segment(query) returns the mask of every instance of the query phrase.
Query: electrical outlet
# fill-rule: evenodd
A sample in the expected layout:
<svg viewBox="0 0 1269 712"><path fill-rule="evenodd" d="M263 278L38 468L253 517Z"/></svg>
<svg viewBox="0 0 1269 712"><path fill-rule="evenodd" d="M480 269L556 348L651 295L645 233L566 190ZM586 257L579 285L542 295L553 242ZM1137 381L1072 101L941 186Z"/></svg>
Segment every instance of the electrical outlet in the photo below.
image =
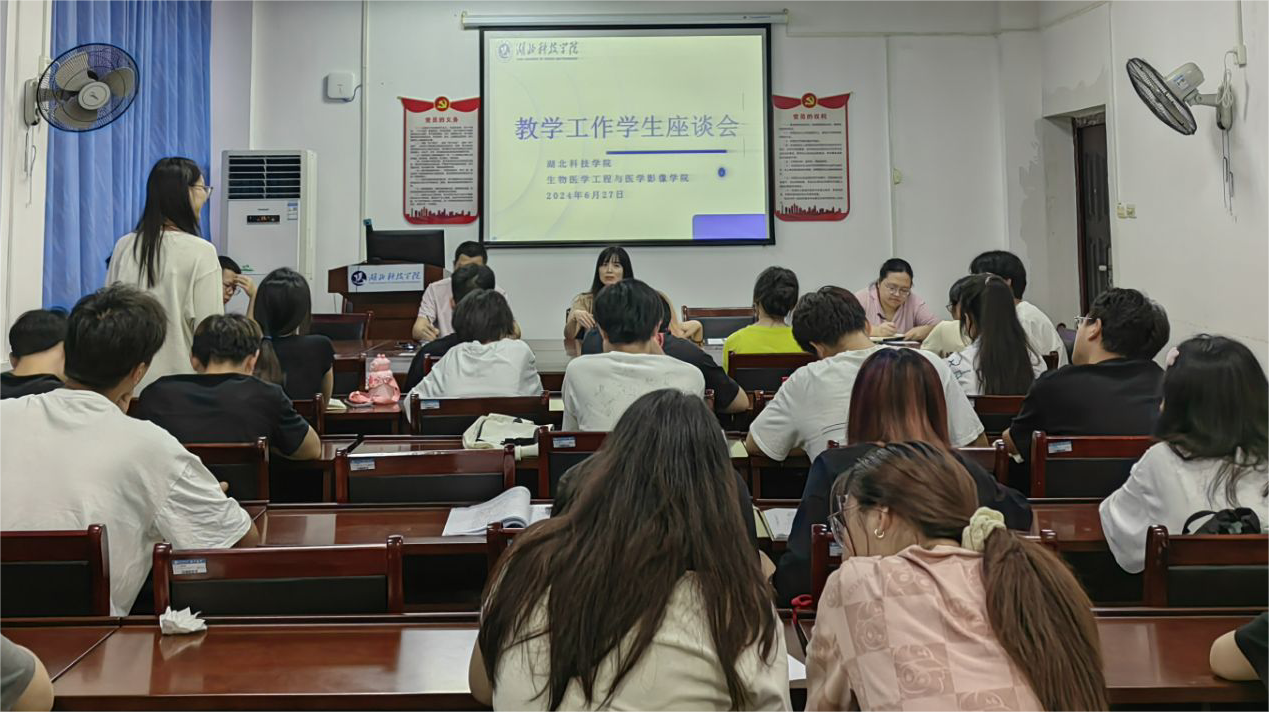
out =
<svg viewBox="0 0 1269 712"><path fill-rule="evenodd" d="M1126 204L1125 209L1126 217L1129 219L1136 219L1136 209L1135 204Z"/></svg>
<svg viewBox="0 0 1269 712"><path fill-rule="evenodd" d="M1119 219L1124 219L1128 218L1126 206L1121 202L1116 204L1116 214Z"/></svg>

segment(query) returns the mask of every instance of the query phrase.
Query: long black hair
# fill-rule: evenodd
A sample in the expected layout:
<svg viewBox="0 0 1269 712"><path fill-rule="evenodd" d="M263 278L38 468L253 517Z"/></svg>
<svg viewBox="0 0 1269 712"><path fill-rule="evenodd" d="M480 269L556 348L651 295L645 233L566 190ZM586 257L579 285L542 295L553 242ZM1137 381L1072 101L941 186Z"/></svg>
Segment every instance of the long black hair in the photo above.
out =
<svg viewBox="0 0 1269 712"><path fill-rule="evenodd" d="M280 268L272 271L261 282L257 290L253 314L263 334L263 340L257 362L255 375L264 380L282 385L284 381L284 375L272 341L276 338L307 333L311 320L311 295L308 283L301 274L288 268Z"/></svg>
<svg viewBox="0 0 1269 712"><path fill-rule="evenodd" d="M1177 346L1177 356L1166 372L1163 387L1163 408L1156 426L1156 436L1184 460L1219 459L1224 461L1208 492L1209 499L1214 502L1218 493L1231 503L1235 503L1238 483L1250 471L1261 468L1269 461L1269 387L1264 370L1248 347L1227 337L1200 334ZM1269 484L1261 495L1269 495Z"/></svg>
<svg viewBox="0 0 1269 712"><path fill-rule="evenodd" d="M485 613L478 639L488 677L496 686L498 663L509 649L543 636L549 643L549 656L544 663L546 709L559 709L570 684L576 682L589 708L604 708L652 644L673 594L688 571L694 573L693 599L700 605L734 709L746 709L747 691L737 661L751 645L769 664L780 634L769 587L750 546L737 496L737 482L718 423L701 398L670 388L645 394L628 407L599 451L584 463L585 474L565 512L528 528L508 551L487 583ZM611 679L599 681L610 655L614 662ZM631 453L657 453L653 458L632 457ZM544 608L545 624L535 621Z"/></svg>
<svg viewBox="0 0 1269 712"><path fill-rule="evenodd" d="M599 277L599 268L608 262L615 256L623 268L623 279L630 279L634 277L633 267L628 253L623 247L613 245L606 248L599 254L593 274L592 284L589 293L593 299L604 286Z"/></svg>
<svg viewBox="0 0 1269 712"><path fill-rule="evenodd" d="M1002 277L988 274L977 274L966 284L960 296L960 321L963 334L979 342L977 361L974 365L980 382L982 395L1019 395L1027 393L1034 379L1032 364L1033 353L1026 334L1017 317L1012 290Z"/></svg>
<svg viewBox="0 0 1269 712"><path fill-rule="evenodd" d="M203 175L195 161L182 157L165 157L156 162L148 176L144 209L134 231L137 237L133 246L134 256L145 272L148 287L152 288L157 281L160 267L160 241L164 228L170 224L180 231L193 235L199 235L199 218L192 205L189 191Z"/></svg>

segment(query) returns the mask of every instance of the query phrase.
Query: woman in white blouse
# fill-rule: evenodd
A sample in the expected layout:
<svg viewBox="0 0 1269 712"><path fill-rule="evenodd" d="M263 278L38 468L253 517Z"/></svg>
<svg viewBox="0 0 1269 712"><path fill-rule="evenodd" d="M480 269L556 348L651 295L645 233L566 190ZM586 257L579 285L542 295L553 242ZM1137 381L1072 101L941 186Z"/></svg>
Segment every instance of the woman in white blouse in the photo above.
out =
<svg viewBox="0 0 1269 712"><path fill-rule="evenodd" d="M148 292L160 302L167 317L167 337L137 388L137 393L150 383L165 375L193 373L190 356L194 329L207 316L223 314L221 269L215 247L199 235L199 215L212 190L206 183L197 164L187 158L169 157L158 160L147 179L145 206L135 230L117 240L107 271L106 285L121 282Z"/></svg>
<svg viewBox="0 0 1269 712"><path fill-rule="evenodd" d="M1269 521L1269 433L1269 385L1264 371L1251 351L1241 343L1222 336L1199 335L1184 342L1171 353L1163 387L1164 400L1155 435L1161 442L1151 447L1134 466L1126 483L1102 502L1100 510L1103 531L1110 548L1120 566L1130 574L1143 571L1147 528L1163 524L1171 534L1180 534L1187 518L1200 511L1242 507L1253 509L1263 525ZM1202 517L1191 524L1191 531L1205 522Z"/></svg>
<svg viewBox="0 0 1269 712"><path fill-rule="evenodd" d="M462 342L450 348L411 392L422 398L503 397L539 395L543 389L532 350L526 343L515 337L518 332L513 315L504 296L496 291L483 289L467 294L455 308L453 318L454 329Z"/></svg>
<svg viewBox="0 0 1269 712"><path fill-rule="evenodd" d="M951 354L946 361L966 396L985 395L1025 395L1032 383L1047 368L1042 359L1033 349L1018 319L1010 286L996 275L978 274L971 276L960 291L959 316L961 331L972 343L957 353Z"/></svg>

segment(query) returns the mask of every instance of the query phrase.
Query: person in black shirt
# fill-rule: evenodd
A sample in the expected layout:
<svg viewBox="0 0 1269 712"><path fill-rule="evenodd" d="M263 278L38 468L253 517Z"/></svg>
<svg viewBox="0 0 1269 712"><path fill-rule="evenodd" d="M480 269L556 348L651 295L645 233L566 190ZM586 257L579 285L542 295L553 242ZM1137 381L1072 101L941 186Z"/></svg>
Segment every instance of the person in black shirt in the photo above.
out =
<svg viewBox="0 0 1269 712"><path fill-rule="evenodd" d="M496 286L496 277L492 269L482 264L468 264L455 270L451 278L451 283L454 306L469 294L481 290L493 290ZM411 362L402 393L407 393L424 379L424 361L427 356L432 356L438 359L443 356L454 346L470 339L456 330L454 333L432 340L420 347Z"/></svg>
<svg viewBox="0 0 1269 712"><path fill-rule="evenodd" d="M1213 643L1209 655L1209 661L1213 672L1221 677L1232 680L1252 680L1257 678L1269 688L1269 614L1262 613L1250 622L1235 630L1222 635Z"/></svg>
<svg viewBox="0 0 1269 712"><path fill-rule="evenodd" d="M333 388L334 348L328 336L308 334L311 317L311 295L308 283L302 275L288 268L279 268L269 273L257 288L254 317L264 335L255 374L263 380L281 385L291 400L311 400L319 392L329 401Z"/></svg>
<svg viewBox="0 0 1269 712"><path fill-rule="evenodd" d="M291 401L278 385L267 383L251 375L260 352L261 331L253 321L242 315L214 315L203 320L193 335L191 363L197 373L164 376L145 389L130 411L133 416L153 422L166 430L182 443L250 443L263 436L268 438L272 451L288 459L309 460L320 457L321 443L315 431L296 411Z"/></svg>
<svg viewBox="0 0 1269 712"><path fill-rule="evenodd" d="M1170 330L1168 318L1162 307L1135 289L1113 288L1099 295L1092 305L1087 316L1077 319L1077 332L1072 365L1045 372L1035 380L1004 438L1010 453L1029 460L1033 432L1038 431L1051 435L1152 435L1159 415L1164 371L1152 360L1168 341Z"/></svg>
<svg viewBox="0 0 1269 712"><path fill-rule="evenodd" d="M1030 505L1021 493L998 484L993 476L974 462L963 458L950 444L943 387L937 371L926 357L911 349L882 349L865 360L853 386L847 424L847 447L827 449L814 461L790 532L786 551L779 561L774 581L782 605L787 605L794 597L810 592L811 529L813 524L826 524L831 510L830 493L838 476L850 469L858 460L882 444L905 441L922 441L950 450L975 483L979 504L1001 512L1009 529L1028 531L1033 523Z"/></svg>
<svg viewBox="0 0 1269 712"><path fill-rule="evenodd" d="M63 310L41 310L26 311L14 323L9 332L11 370L0 375L0 399L12 398L43 393L63 387L62 377L64 366L64 353L63 344L67 329L67 316Z"/></svg>
<svg viewBox="0 0 1269 712"><path fill-rule="evenodd" d="M659 292L665 313L658 332L662 342L662 351L667 355L696 367L703 374L706 390L713 390L716 413L737 413L749 409L748 395L735 380L731 379L723 368L707 353L690 340L674 336L670 331L672 310L664 295ZM586 331L582 344L582 354L603 353L603 341L599 328Z"/></svg>

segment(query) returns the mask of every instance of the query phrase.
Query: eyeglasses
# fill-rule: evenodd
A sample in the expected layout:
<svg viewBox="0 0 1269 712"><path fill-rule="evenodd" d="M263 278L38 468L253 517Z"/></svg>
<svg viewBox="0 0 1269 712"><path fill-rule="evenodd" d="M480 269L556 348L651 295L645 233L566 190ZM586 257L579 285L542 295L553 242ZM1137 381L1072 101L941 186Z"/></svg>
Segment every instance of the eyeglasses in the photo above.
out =
<svg viewBox="0 0 1269 712"><path fill-rule="evenodd" d="M1091 321L1090 317L1084 316L1076 316L1073 321L1076 329L1079 329L1083 325Z"/></svg>
<svg viewBox="0 0 1269 712"><path fill-rule="evenodd" d="M830 513L828 522L834 539L837 544L843 551L847 551L846 544L847 539L846 530L845 517L848 511L857 507L851 505L849 495L843 495L838 498L838 510L834 512Z"/></svg>
<svg viewBox="0 0 1269 712"><path fill-rule="evenodd" d="M209 197L214 189L213 185L194 185L190 187L194 188L198 188L204 190L206 195Z"/></svg>
<svg viewBox="0 0 1269 712"><path fill-rule="evenodd" d="M888 284L884 284L880 285L892 296L908 296L911 292L911 288L902 287L898 287Z"/></svg>

